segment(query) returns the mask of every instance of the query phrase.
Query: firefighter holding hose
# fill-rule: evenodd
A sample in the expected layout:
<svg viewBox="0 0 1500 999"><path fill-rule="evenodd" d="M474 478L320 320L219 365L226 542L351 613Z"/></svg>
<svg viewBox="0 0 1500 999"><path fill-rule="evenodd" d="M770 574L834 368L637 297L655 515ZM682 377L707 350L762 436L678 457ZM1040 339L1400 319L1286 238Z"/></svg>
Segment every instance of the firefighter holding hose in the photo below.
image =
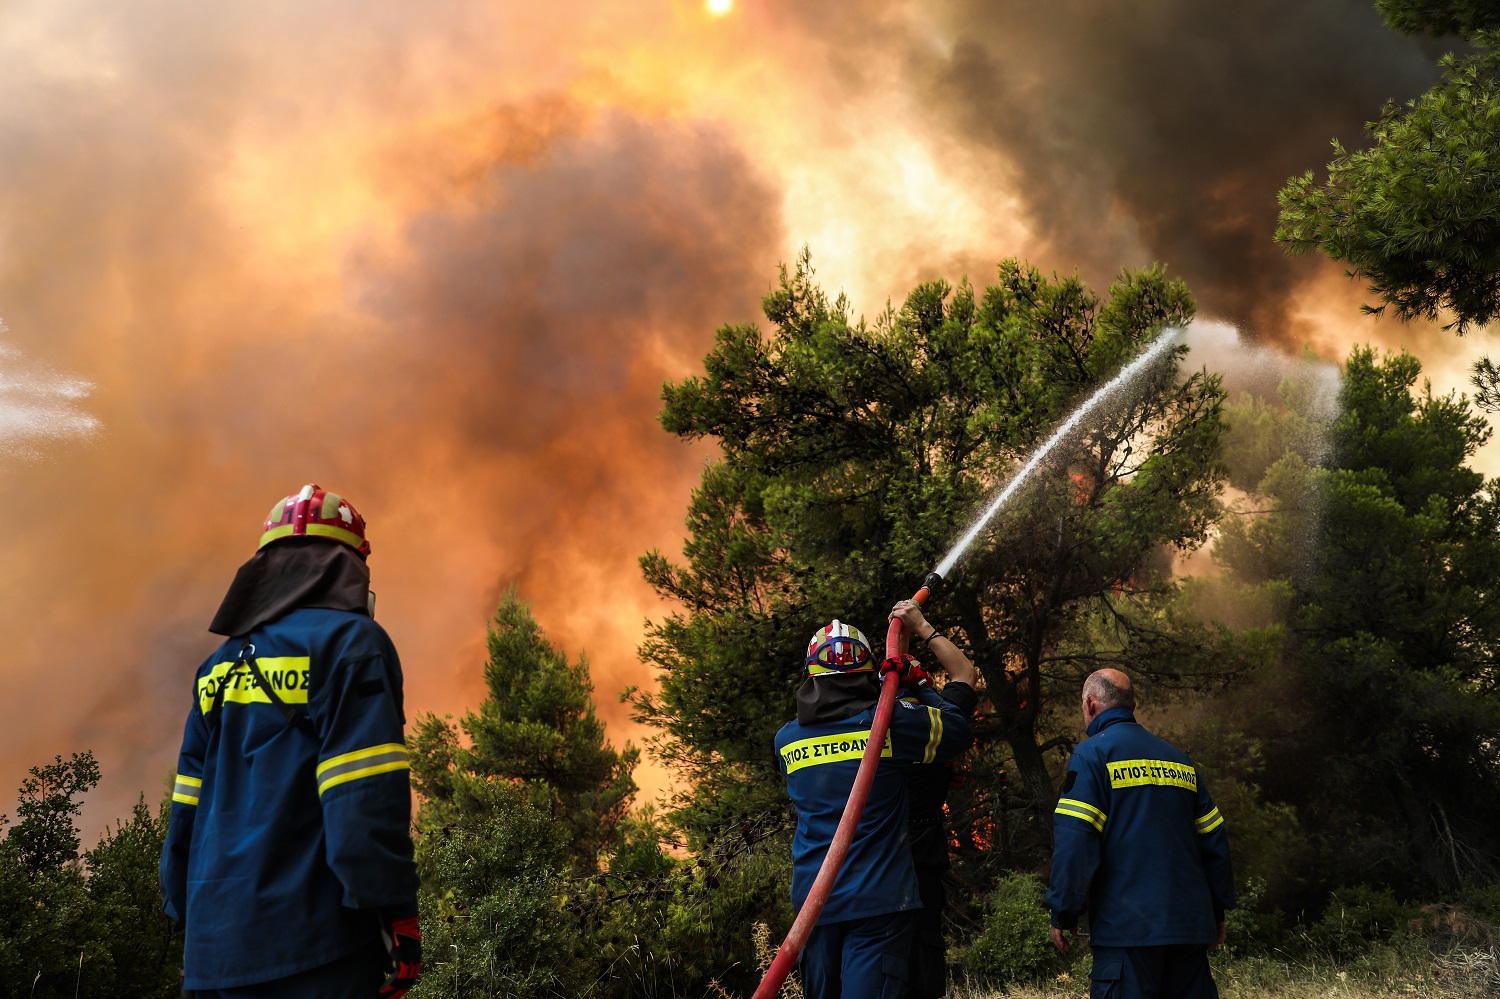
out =
<svg viewBox="0 0 1500 999"><path fill-rule="evenodd" d="M403 739L402 676L396 649L372 616L365 522L346 499L312 484L278 502L265 522L257 553L240 568L209 630L228 637L197 670L177 771L160 873L166 911L185 932L184 993L204 999L399 999L415 983L421 960L410 817L409 763Z"/></svg>
<svg viewBox="0 0 1500 999"><path fill-rule="evenodd" d="M939 999L947 993L946 941L942 929L942 917L946 902L944 876L949 867L949 839L944 810L957 760L951 759L944 762L916 763L908 771L909 813L909 835L922 909L914 925L905 999ZM891 617L902 616L906 632L925 645L949 677L939 694L962 714L966 721L972 721L979 697L976 690L978 669L946 635L917 614L912 621L905 619L917 605L911 601L901 602Z"/></svg>
<svg viewBox="0 0 1500 999"><path fill-rule="evenodd" d="M868 799L840 875L804 948L799 965L806 999L900 999L906 987L914 918L922 906L909 838L907 776L912 764L943 762L972 744L970 726L960 709L931 690L928 675L908 656L894 656L877 665L869 642L857 628L835 620L815 633L806 650L804 680L796 693L797 717L777 733L774 747L799 819L793 845L792 902L801 910L835 834L869 738L884 673L897 672L905 692L897 702ZM933 638L917 604L904 600L891 611L914 634Z"/></svg>

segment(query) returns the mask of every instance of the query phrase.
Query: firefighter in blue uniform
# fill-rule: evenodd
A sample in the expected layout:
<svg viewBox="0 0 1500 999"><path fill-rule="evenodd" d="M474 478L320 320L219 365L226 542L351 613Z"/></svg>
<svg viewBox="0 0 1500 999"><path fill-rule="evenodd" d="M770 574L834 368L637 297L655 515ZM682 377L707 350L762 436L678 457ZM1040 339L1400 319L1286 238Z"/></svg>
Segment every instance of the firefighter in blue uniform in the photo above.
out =
<svg viewBox="0 0 1500 999"><path fill-rule="evenodd" d="M914 923L905 999L939 999L947 993L946 942L941 921L946 904L944 876L949 867L949 840L944 810L949 789L954 781L956 759L943 762L913 764L908 770L909 836L922 909ZM947 674L948 680L939 693L971 723L979 698L976 688L978 669L942 632L925 621L910 633L928 648Z"/></svg>
<svg viewBox="0 0 1500 999"><path fill-rule="evenodd" d="M1135 698L1127 675L1109 668L1095 672L1084 682L1082 707L1088 735L1071 756L1054 817L1054 855L1046 905L1052 912L1052 938L1059 951L1068 952L1064 931L1075 933L1080 915L1088 912L1093 960L1091 995L1095 999L1218 999L1208 962L1208 951L1224 943L1224 914L1235 902L1228 843L1223 818L1188 757L1138 724L1134 717Z"/></svg>
<svg viewBox="0 0 1500 999"><path fill-rule="evenodd" d="M972 741L970 727L960 711L926 686L927 675L908 658L888 659L883 667L902 673L906 694L897 701L884 749L867 802L839 878L806 945L799 964L805 999L899 999L905 987L914 913L922 907L908 838L906 772L912 764L943 761L965 750ZM873 722L880 680L869 642L859 630L835 620L812 636L805 661L806 678L796 694L797 718L778 731L774 747L799 819L793 845L792 902L801 910L843 814ZM904 600L891 615L900 616L910 632L925 633L928 629L916 605Z"/></svg>
<svg viewBox="0 0 1500 999"><path fill-rule="evenodd" d="M179 761L160 873L166 911L185 932L184 988L191 996L227 999L398 999L414 984L421 962L410 817L409 767L403 737L402 676L397 654L384 630L371 619L365 523L347 500L312 484L276 504L265 524L259 550L238 572L209 630L230 637L197 669Z"/></svg>

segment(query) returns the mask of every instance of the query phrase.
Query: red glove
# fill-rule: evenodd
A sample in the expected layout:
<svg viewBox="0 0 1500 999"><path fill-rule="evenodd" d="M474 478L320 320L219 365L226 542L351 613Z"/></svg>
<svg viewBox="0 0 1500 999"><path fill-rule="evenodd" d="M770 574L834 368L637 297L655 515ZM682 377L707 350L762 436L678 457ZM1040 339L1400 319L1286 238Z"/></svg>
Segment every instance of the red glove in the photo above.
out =
<svg viewBox="0 0 1500 999"><path fill-rule="evenodd" d="M420 973L422 957L421 938L418 919L414 907L409 909L386 909L381 912L381 929L383 941L389 957L388 968L390 975L378 994L380 999L402 999L415 984Z"/></svg>
<svg viewBox="0 0 1500 999"><path fill-rule="evenodd" d="M880 668L881 676L893 672L900 676L900 686L913 690L931 685L931 677L909 654L884 659Z"/></svg>

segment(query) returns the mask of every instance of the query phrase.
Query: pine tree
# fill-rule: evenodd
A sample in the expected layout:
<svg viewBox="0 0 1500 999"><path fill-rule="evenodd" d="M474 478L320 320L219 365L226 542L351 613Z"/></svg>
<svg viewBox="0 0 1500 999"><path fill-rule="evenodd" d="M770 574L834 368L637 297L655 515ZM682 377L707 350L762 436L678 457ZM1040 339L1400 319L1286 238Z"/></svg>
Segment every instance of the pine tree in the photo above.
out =
<svg viewBox="0 0 1500 999"><path fill-rule="evenodd" d="M545 638L527 606L512 587L503 595L487 636L488 659L484 667L487 695L477 711L468 713L456 723L428 714L417 719L413 739L413 784L422 801L416 824L424 834L443 827L471 807L477 784L504 783L516 786L529 800L550 815L574 868L588 874L618 842L617 829L633 802L636 786L631 775L640 752L629 744L621 751L609 745L593 704L593 689L585 657L572 661Z"/></svg>
<svg viewBox="0 0 1500 999"><path fill-rule="evenodd" d="M1295 254L1317 250L1350 266L1351 274L1365 279L1382 304L1365 308L1377 314L1390 307L1399 319L1451 317L1448 326L1460 334L1500 314L1500 83L1500 54L1493 48L1500 17L1493 4L1468 0L1377 0L1390 26L1405 33L1461 34L1473 50L1467 56L1445 55L1442 79L1426 93L1403 106L1389 103L1369 129L1369 148L1350 150L1336 140L1325 183L1318 183L1312 171L1288 181L1279 196L1282 209L1275 238Z"/></svg>
<svg viewBox="0 0 1500 999"><path fill-rule="evenodd" d="M1500 565L1500 481L1487 481L1467 464L1491 432L1464 399L1416 388L1422 366L1405 351L1383 357L1359 347L1345 362L1341 413L1329 426L1328 446L1310 449L1296 429L1273 432L1285 448L1253 487L1254 516L1227 519L1214 553L1243 587L1273 587L1285 638L1274 664L1225 697L1213 713L1231 728L1246 734L1265 756L1260 781L1270 799L1295 809L1311 846L1301 873L1312 890L1370 882L1423 898L1500 879L1500 750L1492 736L1500 727L1500 691L1495 682L1495 650L1500 647L1500 605L1492 596ZM1304 418L1294 408L1281 416L1288 423Z"/></svg>

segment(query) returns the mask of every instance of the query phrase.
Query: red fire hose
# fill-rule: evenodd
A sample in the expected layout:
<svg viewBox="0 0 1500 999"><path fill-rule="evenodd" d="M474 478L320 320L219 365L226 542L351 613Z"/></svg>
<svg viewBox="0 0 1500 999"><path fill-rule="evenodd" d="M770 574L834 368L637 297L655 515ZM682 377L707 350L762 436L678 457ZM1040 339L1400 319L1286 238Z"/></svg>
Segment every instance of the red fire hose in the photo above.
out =
<svg viewBox="0 0 1500 999"><path fill-rule="evenodd" d="M901 679L892 672L882 678L882 687L865 750L842 817L815 881L790 930L752 999L774 999L798 958L834 886L856 831L876 773ZM905 651L905 640L901 620L897 618L890 622L886 644L886 656L899 655ZM911 600L923 605L939 577L934 573L929 575Z"/></svg>

